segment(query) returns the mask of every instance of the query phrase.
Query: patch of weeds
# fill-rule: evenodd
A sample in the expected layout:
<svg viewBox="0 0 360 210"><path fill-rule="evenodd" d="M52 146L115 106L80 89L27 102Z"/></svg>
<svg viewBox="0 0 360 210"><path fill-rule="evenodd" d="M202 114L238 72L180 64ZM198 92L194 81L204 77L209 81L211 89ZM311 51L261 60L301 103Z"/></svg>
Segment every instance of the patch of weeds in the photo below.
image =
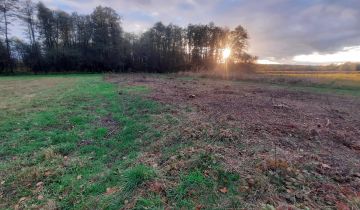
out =
<svg viewBox="0 0 360 210"><path fill-rule="evenodd" d="M56 125L58 122L56 113L47 112L43 112L39 114L35 120L35 125L40 127L51 126Z"/></svg>
<svg viewBox="0 0 360 210"><path fill-rule="evenodd" d="M209 186L210 182L207 179L199 170L191 172L189 174L183 177L182 182L179 189L182 191L190 192L191 190L195 190L198 188L203 188Z"/></svg>
<svg viewBox="0 0 360 210"><path fill-rule="evenodd" d="M167 115L166 113L165 118L167 122L168 123L174 125L175 125L179 124L180 120L172 115L168 114Z"/></svg>
<svg viewBox="0 0 360 210"><path fill-rule="evenodd" d="M286 180L284 176L280 173L269 172L268 175L271 185L272 184L276 186L276 190L280 193L282 193L286 192Z"/></svg>
<svg viewBox="0 0 360 210"><path fill-rule="evenodd" d="M134 210L139 210L150 209L157 210L164 209L163 205L163 201L162 201L160 196L156 196L152 195L153 196L145 197L147 198L142 197L138 199L134 208Z"/></svg>
<svg viewBox="0 0 360 210"><path fill-rule="evenodd" d="M74 117L70 117L70 123L74 125L75 126L83 125L87 123L87 119L83 116L72 116Z"/></svg>
<svg viewBox="0 0 360 210"><path fill-rule="evenodd" d="M128 107L128 109L131 115L133 115L136 117L140 115L142 118L147 117L148 114L154 114L158 113L160 106L159 108L159 104L153 101L145 99L139 97L135 97L131 102L131 106Z"/></svg>
<svg viewBox="0 0 360 210"><path fill-rule="evenodd" d="M147 166L141 164L127 170L123 173L124 185L124 190L128 192L130 192L137 188L137 187L141 185L147 181L154 179L156 175L155 170Z"/></svg>
<svg viewBox="0 0 360 210"><path fill-rule="evenodd" d="M175 135L174 140L169 143L170 142L166 142L162 150L162 155L160 161L161 162L165 162L180 151L186 148L193 146L193 142L192 141L184 142L180 144L177 142L181 140L181 138L177 135Z"/></svg>
<svg viewBox="0 0 360 210"><path fill-rule="evenodd" d="M207 170L218 169L219 167L219 165L214 156L210 153L202 153L204 154L200 154L199 158L194 162L193 167L194 167L201 170L202 171Z"/></svg>
<svg viewBox="0 0 360 210"><path fill-rule="evenodd" d="M59 144L55 147L55 151L60 154L64 156L66 156L70 154L75 151L75 150L77 147L78 146L74 143L69 142L66 142L64 143Z"/></svg>
<svg viewBox="0 0 360 210"><path fill-rule="evenodd" d="M240 194L241 179L238 173L223 170L216 158L212 153L204 153L199 155L191 164L189 167L190 172L186 175L181 175L179 183L175 188L168 190L169 197L174 201L177 208L193 209L193 208L201 206L203 208L216 208L219 203L223 203L223 208L242 208L243 204L239 199Z"/></svg>
<svg viewBox="0 0 360 210"><path fill-rule="evenodd" d="M276 210L276 209L273 205L267 204L263 206L261 210Z"/></svg>
<svg viewBox="0 0 360 210"><path fill-rule="evenodd" d="M108 129L103 127L99 127L101 128L98 128L95 130L93 135L91 136L93 136L97 139L101 139L105 137L108 131Z"/></svg>
<svg viewBox="0 0 360 210"><path fill-rule="evenodd" d="M240 185L236 184L240 181L240 175L236 173L231 172L227 172L223 170L218 170L217 173L217 183L219 187L225 187L230 191L234 192L234 193L238 191L238 186Z"/></svg>
<svg viewBox="0 0 360 210"><path fill-rule="evenodd" d="M239 142L238 140L239 140L241 136L241 132L239 129L235 128L223 128L219 127L219 128L212 129L209 134L210 140L214 141L217 143L228 143ZM242 144L238 143L236 143L237 147L240 148Z"/></svg>
<svg viewBox="0 0 360 210"><path fill-rule="evenodd" d="M57 131L55 131L49 135L52 142L50 143L55 144L57 144L71 142L76 142L78 140L78 136L75 134L71 132Z"/></svg>
<svg viewBox="0 0 360 210"><path fill-rule="evenodd" d="M181 175L181 180L178 186L174 189L169 192L170 197L172 197L177 203L178 207L189 208L193 208L194 204L193 200L198 198L198 196L205 197L203 196L208 196L208 194L213 185L212 181L206 177L198 170L190 172L186 175Z"/></svg>
<svg viewBox="0 0 360 210"><path fill-rule="evenodd" d="M49 147L51 148L46 148L41 151L40 154L40 159L43 161L50 160L55 158L58 157L58 153L57 155L53 148Z"/></svg>
<svg viewBox="0 0 360 210"><path fill-rule="evenodd" d="M190 125L192 126L186 125L186 127L182 128L181 133L182 134L181 136L182 140L187 141L194 141L202 139L206 139L210 137L212 135L209 135L209 130L211 130L209 124L205 123L194 123Z"/></svg>
<svg viewBox="0 0 360 210"><path fill-rule="evenodd" d="M285 160L277 159L279 160L267 160L265 164L262 167L262 169L265 173L269 179L269 182L275 186L277 191L280 193L286 193L289 188L297 187L301 187L295 182L298 182L298 178L299 173L297 169L293 166L291 165Z"/></svg>
<svg viewBox="0 0 360 210"><path fill-rule="evenodd" d="M190 106L186 106L185 108L185 112L189 113L195 111L193 110L194 108Z"/></svg>

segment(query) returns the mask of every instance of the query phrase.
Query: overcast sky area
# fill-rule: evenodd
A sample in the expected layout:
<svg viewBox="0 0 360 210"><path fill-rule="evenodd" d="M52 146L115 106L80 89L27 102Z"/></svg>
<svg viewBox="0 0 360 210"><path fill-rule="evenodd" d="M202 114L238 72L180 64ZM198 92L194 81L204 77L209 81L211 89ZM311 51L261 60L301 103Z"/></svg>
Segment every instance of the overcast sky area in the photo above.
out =
<svg viewBox="0 0 360 210"><path fill-rule="evenodd" d="M124 29L129 32L140 32L161 20L164 24L172 23L182 26L186 26L190 23L208 23L212 21L217 25L232 28L240 24L247 29L251 37L249 51L264 62L293 63L303 64L314 63L338 63L347 61L360 62L360 0L264 0L260 1L250 0L42 0L51 9L59 9L69 12L76 11L81 14L89 14L97 5L109 6L116 10L121 16Z"/></svg>

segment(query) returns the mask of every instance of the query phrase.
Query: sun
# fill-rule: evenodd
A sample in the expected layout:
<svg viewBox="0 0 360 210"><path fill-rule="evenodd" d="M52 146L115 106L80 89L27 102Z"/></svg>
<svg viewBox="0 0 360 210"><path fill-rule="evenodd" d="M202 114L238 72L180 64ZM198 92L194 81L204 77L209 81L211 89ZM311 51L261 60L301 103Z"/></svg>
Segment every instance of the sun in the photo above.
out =
<svg viewBox="0 0 360 210"><path fill-rule="evenodd" d="M222 55L224 60L226 60L230 57L231 53L231 49L229 48L225 48L223 51Z"/></svg>

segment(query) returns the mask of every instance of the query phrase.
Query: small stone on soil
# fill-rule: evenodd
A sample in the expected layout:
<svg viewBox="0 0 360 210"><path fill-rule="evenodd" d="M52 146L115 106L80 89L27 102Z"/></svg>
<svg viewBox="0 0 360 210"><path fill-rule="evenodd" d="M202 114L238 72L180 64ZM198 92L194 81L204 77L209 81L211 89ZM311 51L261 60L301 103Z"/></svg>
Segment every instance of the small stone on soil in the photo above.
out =
<svg viewBox="0 0 360 210"><path fill-rule="evenodd" d="M192 94L188 96L190 97L188 98L192 98L191 99L196 97L196 96Z"/></svg>

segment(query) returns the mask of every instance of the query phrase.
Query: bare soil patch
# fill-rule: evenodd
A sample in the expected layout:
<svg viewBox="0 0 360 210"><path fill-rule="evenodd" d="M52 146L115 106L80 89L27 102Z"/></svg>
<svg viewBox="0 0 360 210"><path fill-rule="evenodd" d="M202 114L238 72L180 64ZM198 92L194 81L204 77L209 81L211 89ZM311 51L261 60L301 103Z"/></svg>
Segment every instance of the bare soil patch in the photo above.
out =
<svg viewBox="0 0 360 210"><path fill-rule="evenodd" d="M166 76L130 74L126 75L109 75L107 81L124 85L146 86L152 89L151 93L145 96L162 103L172 105L174 109L173 114L183 120L178 126L164 125L167 131L177 131L181 134L181 138L175 138L170 135L160 143L154 143L152 149L142 158L143 162L149 161L168 174L172 175L185 168L191 167L192 153L204 152L212 154L221 161L226 170L236 172L250 180L244 189L250 196L244 200L257 206L258 203L269 203L280 206L285 203L289 205L302 205L312 208L336 208L343 205L355 208L359 207L360 199L360 103L359 97L299 91L265 84L195 78L188 80ZM161 148L175 144L185 144L188 141L195 141L197 146L183 149L181 158L165 157L161 153ZM255 196L254 192L261 193Z"/></svg>

